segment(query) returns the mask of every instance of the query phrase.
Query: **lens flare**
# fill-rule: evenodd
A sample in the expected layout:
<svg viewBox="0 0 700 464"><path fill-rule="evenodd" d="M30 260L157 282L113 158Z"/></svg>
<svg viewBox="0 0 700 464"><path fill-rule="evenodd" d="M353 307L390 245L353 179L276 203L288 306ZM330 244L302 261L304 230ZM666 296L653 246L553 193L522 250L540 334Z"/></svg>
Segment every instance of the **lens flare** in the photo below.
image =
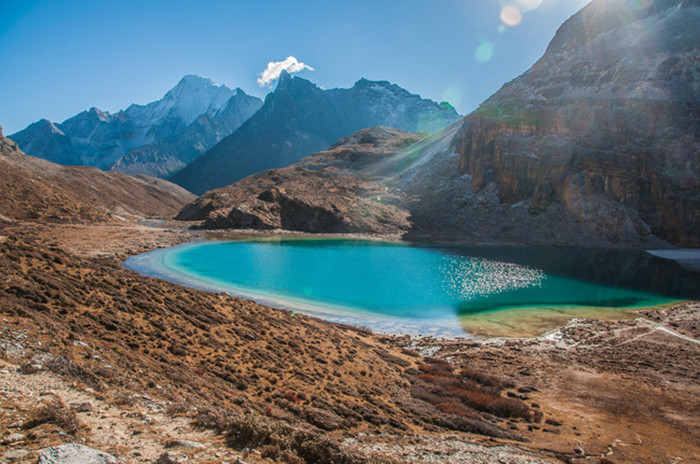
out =
<svg viewBox="0 0 700 464"><path fill-rule="evenodd" d="M537 8L541 5L542 1L543 0L518 0L517 4L519 8L520 8L522 12L527 12L533 10Z"/></svg>
<svg viewBox="0 0 700 464"><path fill-rule="evenodd" d="M462 103L463 92L461 88L457 86L451 86L444 91L441 96L441 100L449 102L454 106L458 106Z"/></svg>
<svg viewBox="0 0 700 464"><path fill-rule="evenodd" d="M494 44L488 41L482 41L477 48L475 53L475 57L476 61L480 63L484 63L490 60L493 55L494 49Z"/></svg>
<svg viewBox="0 0 700 464"><path fill-rule="evenodd" d="M501 8L500 18L502 22L506 25L511 27L516 26L521 22L522 18L522 14L520 10L517 6L512 5L508 5Z"/></svg>

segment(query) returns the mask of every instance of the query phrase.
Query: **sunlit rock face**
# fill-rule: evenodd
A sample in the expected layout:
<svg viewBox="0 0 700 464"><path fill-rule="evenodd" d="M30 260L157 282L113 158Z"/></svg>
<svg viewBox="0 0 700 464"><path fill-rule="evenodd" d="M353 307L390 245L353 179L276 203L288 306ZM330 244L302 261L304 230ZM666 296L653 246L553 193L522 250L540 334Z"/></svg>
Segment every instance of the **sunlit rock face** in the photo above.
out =
<svg viewBox="0 0 700 464"><path fill-rule="evenodd" d="M456 144L461 174L470 177L472 189L478 193L493 189L499 201L506 206L527 202L529 213L535 217L554 208L562 208L574 219L585 221L605 220L607 228L626 227L617 236L649 233L680 246L700 247L700 92L700 1L670 1L595 0L561 26L544 55L530 70L507 84L464 120ZM619 215L617 219L600 218L601 213Z"/></svg>
<svg viewBox="0 0 700 464"><path fill-rule="evenodd" d="M272 169L250 176L231 185L209 191L185 207L176 219L191 221L196 220L203 221L202 227L210 229L279 229L310 232L397 234L409 230L408 212L396 204L400 202L400 192L389 192L383 178L374 176L376 167L391 160L396 152L421 139L418 135L384 127L375 127L361 130L350 136L343 138L326 150L305 158L286 168Z"/></svg>

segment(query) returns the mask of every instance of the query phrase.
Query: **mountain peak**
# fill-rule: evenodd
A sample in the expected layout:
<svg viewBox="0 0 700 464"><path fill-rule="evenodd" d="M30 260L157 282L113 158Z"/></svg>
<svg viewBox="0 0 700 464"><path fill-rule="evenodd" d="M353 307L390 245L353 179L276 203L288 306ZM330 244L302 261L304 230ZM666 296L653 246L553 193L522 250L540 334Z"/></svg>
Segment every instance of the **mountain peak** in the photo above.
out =
<svg viewBox="0 0 700 464"><path fill-rule="evenodd" d="M65 135L54 123L47 119L43 118L35 123L31 124L23 131L18 132L18 134L21 132L28 131L32 132L47 131L54 134Z"/></svg>
<svg viewBox="0 0 700 464"><path fill-rule="evenodd" d="M312 82L306 79L301 78L297 76L293 77L287 71L283 70L280 74L278 81L277 86L273 94L277 94L281 92L292 90L311 89L318 89L318 87Z"/></svg>
<svg viewBox="0 0 700 464"><path fill-rule="evenodd" d="M184 94L199 93L217 93L221 92L233 94L233 91L224 85L215 83L212 79L192 74L188 74L183 77L174 88L173 88L167 93L165 97L176 98Z"/></svg>
<svg viewBox="0 0 700 464"><path fill-rule="evenodd" d="M93 106L88 110L88 114L93 115L91 116L95 117L101 121L108 121L110 116L109 112L107 112L103 111L98 108Z"/></svg>
<svg viewBox="0 0 700 464"><path fill-rule="evenodd" d="M214 116L224 107L235 92L224 85L220 85L208 78L190 74L183 77L174 88L169 91L162 100L152 103L152 115L159 118L168 113L178 117L187 125L191 124L199 115L206 113Z"/></svg>
<svg viewBox="0 0 700 464"><path fill-rule="evenodd" d="M279 82L285 82L292 79L291 75L287 70L283 69L283 71L282 69L278 78Z"/></svg>
<svg viewBox="0 0 700 464"><path fill-rule="evenodd" d="M191 74L187 74L179 81L178 86L193 86L198 87L211 86L220 87L221 85L215 83L212 79L205 77L197 75Z"/></svg>
<svg viewBox="0 0 700 464"><path fill-rule="evenodd" d="M293 79L291 75L288 71L284 70L283 69L280 73L275 91L282 89L286 89L293 81Z"/></svg>

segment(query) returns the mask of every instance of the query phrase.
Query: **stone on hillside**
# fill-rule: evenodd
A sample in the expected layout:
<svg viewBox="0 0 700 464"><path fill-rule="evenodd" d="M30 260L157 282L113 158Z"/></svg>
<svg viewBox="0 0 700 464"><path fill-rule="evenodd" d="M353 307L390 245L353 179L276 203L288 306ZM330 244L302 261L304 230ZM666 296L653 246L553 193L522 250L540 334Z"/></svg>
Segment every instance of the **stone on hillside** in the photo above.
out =
<svg viewBox="0 0 700 464"><path fill-rule="evenodd" d="M188 461L187 455L180 453L163 453L154 464L176 464Z"/></svg>
<svg viewBox="0 0 700 464"><path fill-rule="evenodd" d="M29 451L20 449L18 450L10 450L5 452L3 456L6 461L9 462L20 461L26 457L29 453Z"/></svg>
<svg viewBox="0 0 700 464"><path fill-rule="evenodd" d="M114 456L91 448L83 445L73 444L66 444L41 450L36 464L116 464L117 460Z"/></svg>
<svg viewBox="0 0 700 464"><path fill-rule="evenodd" d="M199 449L205 448L205 446L198 442L190 440L173 440L166 444L166 448L178 447L190 450Z"/></svg>
<svg viewBox="0 0 700 464"><path fill-rule="evenodd" d="M20 433L14 433L7 436L2 440L1 444L3 445L7 445L20 442L24 440L26 436Z"/></svg>
<svg viewBox="0 0 700 464"><path fill-rule="evenodd" d="M77 402L73 402L69 403L69 407L74 410L78 412L92 412L94 409L93 403L91 401L79 402L81 401Z"/></svg>

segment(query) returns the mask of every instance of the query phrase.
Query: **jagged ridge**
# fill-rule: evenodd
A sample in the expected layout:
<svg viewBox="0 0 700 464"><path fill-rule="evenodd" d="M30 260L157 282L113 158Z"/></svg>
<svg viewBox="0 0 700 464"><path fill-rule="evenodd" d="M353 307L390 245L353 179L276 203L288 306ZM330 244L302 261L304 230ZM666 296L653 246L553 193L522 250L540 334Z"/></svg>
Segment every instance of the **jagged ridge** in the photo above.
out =
<svg viewBox="0 0 700 464"><path fill-rule="evenodd" d="M11 136L26 153L64 165L86 165L133 174L141 174L165 177L182 168L223 138L231 133L260 108L262 102L258 98L247 95L239 88L232 90L223 85L218 85L209 79L197 76L187 75L161 99L145 105L133 105L115 114L104 112L94 107L58 124L42 120Z"/></svg>
<svg viewBox="0 0 700 464"><path fill-rule="evenodd" d="M379 125L394 127L404 131L414 132L419 131L432 132L459 118L455 111L414 95L399 87L384 81L370 81L362 78L350 89L322 90L307 80L282 72L276 90L267 96L261 110L232 134L173 177L173 181L196 193L203 193L208 190L231 184L249 175L268 169L287 166L303 157L328 148L332 143L361 129Z"/></svg>

